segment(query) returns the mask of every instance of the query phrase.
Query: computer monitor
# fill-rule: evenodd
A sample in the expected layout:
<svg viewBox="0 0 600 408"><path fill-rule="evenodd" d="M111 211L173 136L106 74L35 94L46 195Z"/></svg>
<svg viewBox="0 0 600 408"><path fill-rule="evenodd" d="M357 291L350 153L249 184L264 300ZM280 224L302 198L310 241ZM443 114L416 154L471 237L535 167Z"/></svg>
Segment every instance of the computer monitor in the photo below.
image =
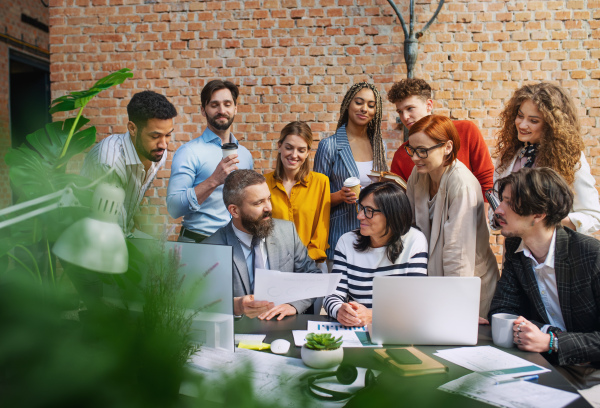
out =
<svg viewBox="0 0 600 408"><path fill-rule="evenodd" d="M201 310L193 319L192 328L192 340L205 346L227 350L233 352L234 348L233 285L233 274L232 247L167 241L165 245L165 253L171 250L180 251L182 264L178 271L179 275L183 277L182 287L183 291L194 295L189 305L191 313ZM129 240L142 254L156 249L156 245L162 244L158 241L149 239L134 238ZM111 293L105 289L104 294Z"/></svg>

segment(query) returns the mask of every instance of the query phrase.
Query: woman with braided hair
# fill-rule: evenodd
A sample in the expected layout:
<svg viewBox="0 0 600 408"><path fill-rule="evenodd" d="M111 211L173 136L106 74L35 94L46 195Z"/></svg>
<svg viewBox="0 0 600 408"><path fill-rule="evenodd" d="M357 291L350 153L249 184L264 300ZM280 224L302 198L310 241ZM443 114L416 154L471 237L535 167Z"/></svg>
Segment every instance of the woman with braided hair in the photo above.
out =
<svg viewBox="0 0 600 408"><path fill-rule="evenodd" d="M598 193L595 187L595 180L590 171L590 167L582 151L584 147L576 106L567 91L559 86L543 82L537 84L525 85L515 92L500 115L501 129L498 134L498 142L495 154L497 160L494 181L505 177L523 167L549 167L558 172L573 189L574 199L572 211L562 222L563 225L584 234L590 234L600 229L600 207Z"/></svg>
<svg viewBox="0 0 600 408"><path fill-rule="evenodd" d="M343 186L345 180L350 177L359 178L361 189L372 183L368 176L371 170L380 171L387 171L385 150L381 134L382 104L380 94L375 86L364 81L353 85L345 94L341 107L336 133L320 141L314 161L314 170L327 176L330 181L331 203L330 229L328 242L330 248L326 251L328 260L333 260L335 247L339 238L347 232L359 228L355 203L358 197L351 189Z"/></svg>

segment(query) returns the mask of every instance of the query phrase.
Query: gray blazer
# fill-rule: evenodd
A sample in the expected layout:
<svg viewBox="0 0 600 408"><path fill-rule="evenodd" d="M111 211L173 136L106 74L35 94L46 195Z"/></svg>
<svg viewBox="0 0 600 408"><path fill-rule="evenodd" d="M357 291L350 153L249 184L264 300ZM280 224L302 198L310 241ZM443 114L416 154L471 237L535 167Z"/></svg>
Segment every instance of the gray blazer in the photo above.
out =
<svg viewBox="0 0 600 408"><path fill-rule="evenodd" d="M266 239L267 255L270 269L285 272L321 273L314 262L308 255L307 250L297 234L294 224L289 221L274 219L274 228L272 232ZM232 221L225 226L221 228L203 242L205 244L227 245L233 247L233 297L239 297L252 294L246 260L240 243L232 228ZM315 299L306 299L289 303L301 314L314 303Z"/></svg>
<svg viewBox="0 0 600 408"><path fill-rule="evenodd" d="M480 317L487 317L490 305L499 275L497 261L490 247L489 240L489 231L485 220L483 199L479 182L462 162L455 160L453 164L449 165L441 178L431 223L429 217L429 175L418 173L415 166L408 181L407 193L413 212L414 221L428 239L429 245L428 276L475 276L481 278Z"/></svg>

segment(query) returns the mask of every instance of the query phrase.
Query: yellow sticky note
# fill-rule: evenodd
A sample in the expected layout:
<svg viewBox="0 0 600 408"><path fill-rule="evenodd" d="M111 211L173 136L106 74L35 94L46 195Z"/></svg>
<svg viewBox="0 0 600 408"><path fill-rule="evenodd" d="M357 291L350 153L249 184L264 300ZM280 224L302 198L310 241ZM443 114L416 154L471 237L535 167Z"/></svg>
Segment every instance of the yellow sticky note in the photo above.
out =
<svg viewBox="0 0 600 408"><path fill-rule="evenodd" d="M269 345L271 344L263 343L247 343L241 342L238 344L238 348L248 349L253 350L269 350L271 346Z"/></svg>

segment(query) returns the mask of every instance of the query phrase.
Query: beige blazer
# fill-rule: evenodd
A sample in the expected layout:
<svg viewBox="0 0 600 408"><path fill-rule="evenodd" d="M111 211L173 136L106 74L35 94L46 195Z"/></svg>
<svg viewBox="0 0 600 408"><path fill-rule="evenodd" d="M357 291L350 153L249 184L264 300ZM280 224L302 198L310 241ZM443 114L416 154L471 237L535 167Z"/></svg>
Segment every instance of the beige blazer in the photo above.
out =
<svg viewBox="0 0 600 408"><path fill-rule="evenodd" d="M428 239L429 245L428 276L478 276L481 280L480 316L487 318L489 308L499 276L497 261L489 245L489 233L484 212L484 204L480 184L470 171L460 161L456 160L444 172L438 190L432 220L430 224L428 203L430 178L428 174L419 174L414 167L408 181L407 193L413 212L414 221Z"/></svg>

